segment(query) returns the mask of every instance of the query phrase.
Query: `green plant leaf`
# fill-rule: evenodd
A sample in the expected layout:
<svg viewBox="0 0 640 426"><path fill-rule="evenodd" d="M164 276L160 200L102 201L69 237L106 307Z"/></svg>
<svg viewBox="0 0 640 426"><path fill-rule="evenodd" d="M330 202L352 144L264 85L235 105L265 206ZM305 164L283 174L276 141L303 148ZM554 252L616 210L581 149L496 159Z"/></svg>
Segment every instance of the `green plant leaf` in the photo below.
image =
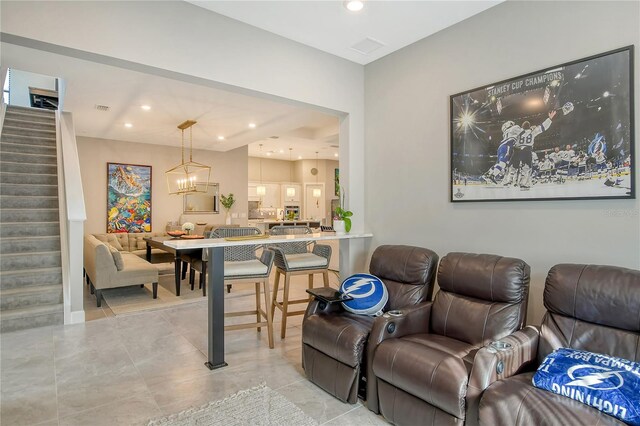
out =
<svg viewBox="0 0 640 426"><path fill-rule="evenodd" d="M350 211L345 211L344 210L343 215L345 218L349 218L349 217L353 216L353 213Z"/></svg>
<svg viewBox="0 0 640 426"><path fill-rule="evenodd" d="M351 219L347 217L346 217L343 219L345 224L345 231L348 232L351 230L352 224Z"/></svg>

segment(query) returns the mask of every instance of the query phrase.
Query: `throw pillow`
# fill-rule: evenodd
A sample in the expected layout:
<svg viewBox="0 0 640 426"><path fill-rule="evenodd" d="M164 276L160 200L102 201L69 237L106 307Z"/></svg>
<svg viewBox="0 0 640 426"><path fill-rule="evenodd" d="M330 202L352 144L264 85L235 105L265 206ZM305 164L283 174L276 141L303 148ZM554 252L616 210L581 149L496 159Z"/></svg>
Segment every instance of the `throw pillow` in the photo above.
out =
<svg viewBox="0 0 640 426"><path fill-rule="evenodd" d="M534 386L572 399L580 402L619 419L629 425L640 426L640 363L607 355L566 348L560 348L547 356L539 367L532 380Z"/></svg>
<svg viewBox="0 0 640 426"><path fill-rule="evenodd" d="M118 271L122 271L124 268L124 261L121 253L117 249L110 245L108 247L112 255L114 262L115 265Z"/></svg>
<svg viewBox="0 0 640 426"><path fill-rule="evenodd" d="M110 245L117 249L117 250L122 251L124 250L122 246L115 235L114 234L110 234L102 235L98 234L96 235L95 235L97 239Z"/></svg>
<svg viewBox="0 0 640 426"><path fill-rule="evenodd" d="M362 274L355 274L345 279L340 286L340 293L351 296L352 300L342 302L343 307L348 311L357 314L376 316L381 315L388 300L388 293L385 285L379 278L373 275L361 273Z"/></svg>

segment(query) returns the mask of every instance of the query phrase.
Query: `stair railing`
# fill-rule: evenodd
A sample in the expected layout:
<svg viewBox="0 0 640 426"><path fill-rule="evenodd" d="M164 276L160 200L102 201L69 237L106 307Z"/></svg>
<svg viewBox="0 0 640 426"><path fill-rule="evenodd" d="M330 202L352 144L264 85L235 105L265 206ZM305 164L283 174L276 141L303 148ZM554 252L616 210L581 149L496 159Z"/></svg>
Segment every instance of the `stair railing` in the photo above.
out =
<svg viewBox="0 0 640 426"><path fill-rule="evenodd" d="M71 113L56 110L56 138L58 157L58 182L61 244L63 288L64 300L64 324L70 324L84 322L83 294L83 245L84 223L86 219L86 214L76 137Z"/></svg>

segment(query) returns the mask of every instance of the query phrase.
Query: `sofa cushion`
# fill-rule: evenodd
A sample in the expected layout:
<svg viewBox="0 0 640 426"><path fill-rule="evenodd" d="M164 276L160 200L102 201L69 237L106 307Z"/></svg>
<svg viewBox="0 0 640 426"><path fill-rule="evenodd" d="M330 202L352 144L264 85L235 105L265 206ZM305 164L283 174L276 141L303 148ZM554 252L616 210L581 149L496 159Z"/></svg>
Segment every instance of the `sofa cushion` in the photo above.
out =
<svg viewBox="0 0 640 426"><path fill-rule="evenodd" d="M463 360L459 357L432 347L425 346L424 344L399 338L384 341L376 350L373 362L373 369L375 376L412 395L460 419L465 419L465 400L468 381L468 372Z"/></svg>
<svg viewBox="0 0 640 426"><path fill-rule="evenodd" d="M127 253L122 253L122 257L124 262L124 269L115 274L109 287L118 287L130 285L158 282L158 270L155 266L133 254Z"/></svg>
<svg viewBox="0 0 640 426"><path fill-rule="evenodd" d="M351 314L346 312L340 315L311 315L303 323L303 343L310 346L339 361L351 367L355 367L361 363L364 348L375 318L373 317Z"/></svg>
<svg viewBox="0 0 640 426"><path fill-rule="evenodd" d="M108 247L110 251L113 258L113 260L118 271L122 271L123 270L125 266L124 261L122 257L122 255L114 246L110 245L108 245Z"/></svg>
<svg viewBox="0 0 640 426"><path fill-rule="evenodd" d="M290 269L300 269L317 267L320 268L327 267L327 259L323 257L316 255L312 253L298 253L296 254L287 254L286 257L287 262Z"/></svg>
<svg viewBox="0 0 640 426"><path fill-rule="evenodd" d="M95 234L96 238L99 240L112 246L117 250L120 251L124 251L123 247L116 236L116 234Z"/></svg>
<svg viewBox="0 0 640 426"><path fill-rule="evenodd" d="M495 425L499 424L516 426L535 425L539 426L572 425L621 425L625 424L608 415L575 400L536 388L532 384L533 372L515 376L505 380L501 380L491 385L484 393L480 402L479 413L480 425Z"/></svg>

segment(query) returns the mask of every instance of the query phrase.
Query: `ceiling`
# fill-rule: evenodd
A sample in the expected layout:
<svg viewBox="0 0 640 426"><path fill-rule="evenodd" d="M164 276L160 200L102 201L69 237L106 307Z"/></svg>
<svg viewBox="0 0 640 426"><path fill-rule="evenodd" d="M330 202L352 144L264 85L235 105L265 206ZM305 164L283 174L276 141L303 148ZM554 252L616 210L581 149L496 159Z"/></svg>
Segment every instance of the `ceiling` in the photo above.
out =
<svg viewBox="0 0 640 426"><path fill-rule="evenodd" d="M383 1L365 0L364 8L359 12L349 12L340 0L307 1L210 1L186 0L193 4L234 19L360 64L365 65L397 50L468 18L502 2L504 0L482 1L461 1L457 0L441 1ZM351 47L368 38L383 45L369 54L362 54Z"/></svg>
<svg viewBox="0 0 640 426"><path fill-rule="evenodd" d="M248 145L249 156L262 156L277 159L338 159L338 121L336 117L307 108L133 71L9 44L2 43L2 63L16 69L63 78L66 84L64 109L73 113L77 136L175 146L180 146L181 138L177 125L187 119L198 120L193 128L193 148L226 151ZM361 64L365 64L495 5L501 1L366 1L364 9L358 13L347 12L342 1L269 1L189 1L199 6ZM368 37L381 42L384 46L366 56L349 47ZM108 106L108 112L96 109L97 105ZM141 105L149 105L152 109L144 111ZM250 128L248 123L255 123L255 128Z"/></svg>
<svg viewBox="0 0 640 426"><path fill-rule="evenodd" d="M77 136L176 146L181 146L181 135L177 125L189 118L198 122L192 129L194 149L226 151L249 144L249 155L260 156L259 144L263 143L263 156L289 160L288 148L293 147L293 158L314 159L317 151L320 159L335 159L338 142L338 118L333 116L308 109L264 99L142 73L3 43L2 48L2 63L14 69L63 78L66 84L64 109L72 112ZM96 104L109 107L108 111L96 110ZM141 105L151 106L149 111L142 110ZM187 130L184 143L189 142ZM255 123L255 128L249 128L249 123ZM132 127L126 128L124 123L130 123Z"/></svg>

